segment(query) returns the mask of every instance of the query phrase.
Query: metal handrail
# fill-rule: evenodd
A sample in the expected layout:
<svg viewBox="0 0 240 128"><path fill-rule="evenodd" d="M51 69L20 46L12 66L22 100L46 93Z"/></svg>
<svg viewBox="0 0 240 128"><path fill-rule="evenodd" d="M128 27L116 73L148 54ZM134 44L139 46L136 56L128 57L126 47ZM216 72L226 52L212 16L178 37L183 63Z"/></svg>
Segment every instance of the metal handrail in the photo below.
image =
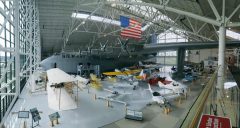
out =
<svg viewBox="0 0 240 128"><path fill-rule="evenodd" d="M194 103L191 107L182 123L179 127L182 128L195 128L197 125L201 115L207 99L208 99L208 97L213 87L214 83L215 79L216 81L217 75L217 71L219 70L216 70L212 76L212 77L207 84Z"/></svg>

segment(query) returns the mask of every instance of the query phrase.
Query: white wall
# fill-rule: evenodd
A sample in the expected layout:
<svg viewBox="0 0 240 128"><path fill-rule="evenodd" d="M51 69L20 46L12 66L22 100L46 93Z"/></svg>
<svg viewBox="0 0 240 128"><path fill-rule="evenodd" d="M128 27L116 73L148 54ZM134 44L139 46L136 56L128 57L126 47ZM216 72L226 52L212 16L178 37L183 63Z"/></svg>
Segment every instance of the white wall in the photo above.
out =
<svg viewBox="0 0 240 128"><path fill-rule="evenodd" d="M199 63L200 61L208 59L208 57L218 57L218 49L203 49L199 50L190 50L191 52L191 54L189 54L188 59L188 61L196 63ZM196 53L198 51L200 51L198 56Z"/></svg>

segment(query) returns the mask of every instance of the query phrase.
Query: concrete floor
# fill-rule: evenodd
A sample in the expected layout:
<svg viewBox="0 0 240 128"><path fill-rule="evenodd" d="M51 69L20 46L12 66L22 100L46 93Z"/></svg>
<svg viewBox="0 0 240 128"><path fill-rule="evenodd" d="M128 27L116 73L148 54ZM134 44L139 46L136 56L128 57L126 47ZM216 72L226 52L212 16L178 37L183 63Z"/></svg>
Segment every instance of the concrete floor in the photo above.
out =
<svg viewBox="0 0 240 128"><path fill-rule="evenodd" d="M172 106L172 111L168 114L164 114L164 112L162 108L161 108L157 105L153 105L147 106L142 109L144 119L142 120L144 121L137 121L129 120L124 118L122 119L102 127L100 128L157 128L161 127L168 128L175 128L179 126L184 118L193 102L196 98L202 88L202 87L200 84L200 80L197 80L194 85L191 86L191 90L188 97L187 96L187 100L182 100L180 104L178 100L177 101L171 102Z"/></svg>
<svg viewBox="0 0 240 128"><path fill-rule="evenodd" d="M133 93L130 95L121 95L115 98L115 99L123 101L128 103L128 108L142 111L143 113L144 121L140 122L129 120L124 119L125 114L126 106L118 103L112 103L111 106L113 107L107 107L107 102L104 100L94 100L93 96L97 93L97 96L106 96L110 94L105 91L97 91L94 89L90 89L90 94L85 90L79 92L78 103L77 102L78 108L76 109L63 111L59 111L60 117L60 124L53 127L60 128L75 128L79 127L84 128L96 128L100 127L107 128L153 128L163 126L169 128L174 128L178 126L181 121L185 116L189 108L193 102L195 98L199 93L202 88L198 80L192 87L187 100L183 100L181 104L177 101L172 102L173 110L170 114L167 115L163 113L163 109L156 105L146 106L147 103L151 102L151 95L147 88L146 83L140 83L139 87L135 91L130 88L113 88L120 92ZM35 107L43 113L40 114L41 118L39 127L45 128L50 127L50 121L48 115L57 111L49 108L48 105L47 92L43 91L36 93L31 94L27 91L29 90L25 88L21 94L19 99L14 106L11 112L16 112L22 110L28 110ZM22 125L24 120L18 119L16 114L9 114L7 121L5 123L6 128L18 128ZM112 84L107 81L102 82L104 87L111 88ZM31 117L25 121L27 121L27 126L30 127L31 125ZM121 84L125 84L122 81Z"/></svg>

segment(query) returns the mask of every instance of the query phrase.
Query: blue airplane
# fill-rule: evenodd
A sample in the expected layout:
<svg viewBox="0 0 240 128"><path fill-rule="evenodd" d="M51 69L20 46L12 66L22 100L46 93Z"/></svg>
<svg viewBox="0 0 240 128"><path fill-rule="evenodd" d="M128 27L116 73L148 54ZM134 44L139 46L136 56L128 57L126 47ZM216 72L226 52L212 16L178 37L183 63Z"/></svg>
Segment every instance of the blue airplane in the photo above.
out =
<svg viewBox="0 0 240 128"><path fill-rule="evenodd" d="M195 73L187 72L189 73L185 73L185 78L184 76L183 81L188 82L188 81L192 81L197 79L197 75Z"/></svg>

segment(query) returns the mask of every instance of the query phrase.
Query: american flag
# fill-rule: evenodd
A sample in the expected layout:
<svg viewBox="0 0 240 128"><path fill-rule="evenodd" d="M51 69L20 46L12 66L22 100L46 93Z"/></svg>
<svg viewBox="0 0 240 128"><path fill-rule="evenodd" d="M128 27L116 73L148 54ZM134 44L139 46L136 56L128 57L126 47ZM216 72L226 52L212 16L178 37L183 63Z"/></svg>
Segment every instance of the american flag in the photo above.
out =
<svg viewBox="0 0 240 128"><path fill-rule="evenodd" d="M138 40L141 39L141 32L142 34L141 27L141 23L135 20L124 16L120 16L121 27L124 27L121 32L120 35L125 38L133 38Z"/></svg>

